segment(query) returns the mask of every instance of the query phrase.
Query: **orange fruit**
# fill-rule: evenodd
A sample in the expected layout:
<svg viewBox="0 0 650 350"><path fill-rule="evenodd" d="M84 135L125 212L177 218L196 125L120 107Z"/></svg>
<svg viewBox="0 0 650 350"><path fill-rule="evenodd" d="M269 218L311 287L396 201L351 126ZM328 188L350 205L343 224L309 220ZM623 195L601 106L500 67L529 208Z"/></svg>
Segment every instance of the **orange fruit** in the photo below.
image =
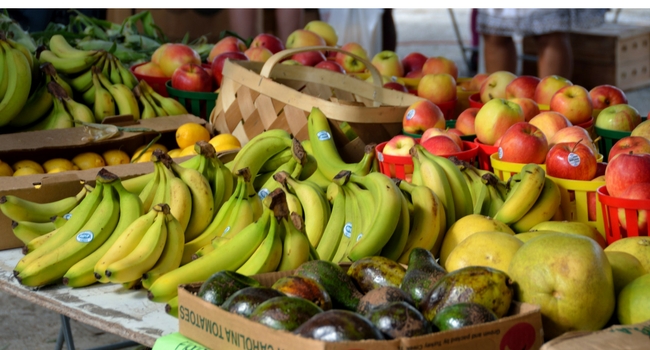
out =
<svg viewBox="0 0 650 350"><path fill-rule="evenodd" d="M187 123L182 125L177 129L176 134L176 141L180 149L184 149L189 146L193 146L196 142L201 141L206 141L206 142L210 140L210 133L205 127L200 124L196 123Z"/></svg>

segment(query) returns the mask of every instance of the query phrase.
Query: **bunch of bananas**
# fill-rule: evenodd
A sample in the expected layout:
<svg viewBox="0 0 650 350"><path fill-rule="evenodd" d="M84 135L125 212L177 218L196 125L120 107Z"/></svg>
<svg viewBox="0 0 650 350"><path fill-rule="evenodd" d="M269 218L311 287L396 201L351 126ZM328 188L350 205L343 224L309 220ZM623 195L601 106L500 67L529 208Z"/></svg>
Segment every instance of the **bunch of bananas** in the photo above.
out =
<svg viewBox="0 0 650 350"><path fill-rule="evenodd" d="M31 88L34 59L31 53L22 45L8 38L0 31L0 127L7 125L17 116L26 104L28 100Z"/></svg>
<svg viewBox="0 0 650 350"><path fill-rule="evenodd" d="M135 87L133 90L135 96L140 103L141 107L141 118L144 119L166 116L171 116L176 115L187 114L188 112L184 106L175 99L163 96L157 93L145 80L141 80Z"/></svg>

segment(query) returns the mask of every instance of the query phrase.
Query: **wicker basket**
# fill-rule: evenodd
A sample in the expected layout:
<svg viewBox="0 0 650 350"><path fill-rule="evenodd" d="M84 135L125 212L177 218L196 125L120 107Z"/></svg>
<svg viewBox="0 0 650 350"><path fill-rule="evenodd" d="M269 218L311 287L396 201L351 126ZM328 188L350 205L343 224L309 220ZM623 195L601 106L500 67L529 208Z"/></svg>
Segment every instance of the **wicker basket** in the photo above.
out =
<svg viewBox="0 0 650 350"><path fill-rule="evenodd" d="M307 118L313 107L317 107L329 118L335 140L344 159L354 161L361 158L365 144L384 142L401 132L403 115L410 105L423 99L414 95L383 88L381 76L369 61L336 48L318 46L284 50L277 53L264 63L228 60L224 65L222 82L216 104L209 119L217 133L231 133L244 143L266 130L279 128L287 130L298 140L308 139ZM278 64L284 59L298 52L321 50L344 52L363 62L370 71L374 81L370 83L348 75L312 67ZM340 129L340 122L347 122L358 137L350 141Z"/></svg>

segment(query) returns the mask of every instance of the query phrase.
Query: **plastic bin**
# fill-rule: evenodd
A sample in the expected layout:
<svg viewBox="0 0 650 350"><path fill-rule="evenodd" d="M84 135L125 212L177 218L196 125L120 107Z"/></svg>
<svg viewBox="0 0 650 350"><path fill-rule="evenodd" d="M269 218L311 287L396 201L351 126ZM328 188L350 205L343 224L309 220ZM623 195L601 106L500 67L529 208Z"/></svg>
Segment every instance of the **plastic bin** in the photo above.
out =
<svg viewBox="0 0 650 350"><path fill-rule="evenodd" d="M596 135L600 137L597 145L601 154L603 154L605 160L608 160L609 152L614 144L618 141L623 138L631 135L631 132L624 131L620 131L604 129L593 126ZM644 121L648 118L642 116L641 120Z"/></svg>
<svg viewBox="0 0 650 350"><path fill-rule="evenodd" d="M469 96L469 106L472 107L477 108L481 108L484 104L485 103L481 102L480 95L480 93L476 93Z"/></svg>
<svg viewBox="0 0 650 350"><path fill-rule="evenodd" d="M218 94L213 92L194 92L179 90L171 87L171 81L167 81L166 86L169 96L177 100L186 107L189 113L207 120L215 106Z"/></svg>
<svg viewBox="0 0 650 350"><path fill-rule="evenodd" d="M517 163L502 161L499 158L498 152L490 155L490 162L494 172L501 180L506 181L514 174L519 173L526 164L524 163ZM546 164L538 164L545 170L546 170Z"/></svg>
<svg viewBox="0 0 650 350"><path fill-rule="evenodd" d="M638 218L642 212L647 216L650 211L650 200L636 200L612 197L608 193L607 188L603 185L597 188L597 199L601 208L598 212L604 218L603 223L605 236L608 244L611 244L619 239L627 237L648 236L649 229L647 219L641 228L639 225ZM621 218L625 218L625 225L621 222Z"/></svg>
<svg viewBox="0 0 650 350"><path fill-rule="evenodd" d="M135 72L136 68L150 62L145 62L130 67L131 71L139 81L144 80L158 93L163 96L170 97L166 88L166 83L172 79L169 77L157 77L142 75Z"/></svg>
<svg viewBox="0 0 650 350"><path fill-rule="evenodd" d="M484 170L493 171L492 169L490 156L493 154L498 152L498 147L490 145L483 144L475 137L474 141L478 146L478 156L477 154L478 166L479 168Z"/></svg>

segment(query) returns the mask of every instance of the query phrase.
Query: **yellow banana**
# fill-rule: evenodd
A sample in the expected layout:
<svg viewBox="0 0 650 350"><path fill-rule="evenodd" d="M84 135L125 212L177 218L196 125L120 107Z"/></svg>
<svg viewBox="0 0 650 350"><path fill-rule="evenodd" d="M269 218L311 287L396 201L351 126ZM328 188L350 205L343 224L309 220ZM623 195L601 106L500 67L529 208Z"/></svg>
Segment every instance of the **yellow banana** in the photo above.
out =
<svg viewBox="0 0 650 350"><path fill-rule="evenodd" d="M540 223L551 219L560 206L561 200L561 194L557 185L554 181L547 177L545 177L544 186L541 193L532 207L522 218L510 225L513 230L518 233L529 231L531 228Z"/></svg>
<svg viewBox="0 0 650 350"><path fill-rule="evenodd" d="M425 150L421 153L434 161L442 168L449 182L454 205L455 219L457 220L465 216L473 213L473 204L471 200L471 195L468 187L459 168L448 158L434 155Z"/></svg>
<svg viewBox="0 0 650 350"><path fill-rule="evenodd" d="M187 109L179 102L173 98L169 97L165 97L159 94L152 89L149 94L154 101L165 111L166 115L170 116L188 114Z"/></svg>
<svg viewBox="0 0 650 350"><path fill-rule="evenodd" d="M280 236L278 220L274 217L271 217L268 232L266 236L262 242L251 256L236 272L248 276L275 271L278 267L283 256L283 243ZM265 211L271 211L271 209L265 209Z"/></svg>
<svg viewBox="0 0 650 350"><path fill-rule="evenodd" d="M14 117L20 113L28 99L31 86L32 75L31 66L21 51L13 49L8 42L0 39L0 45L4 51L4 59L6 67L6 76L2 79L7 81L7 87L3 96L0 96L0 127L6 125L12 121Z"/></svg>
<svg viewBox="0 0 650 350"><path fill-rule="evenodd" d="M76 102L71 97L62 99L69 113L72 117L75 122L78 122L79 125L83 125L80 123L94 123L96 122L94 114L92 110L87 106L83 104Z"/></svg>
<svg viewBox="0 0 650 350"><path fill-rule="evenodd" d="M345 175L341 181L337 182L341 187L344 193L345 201L345 222L339 244L332 258L332 262L339 263L339 262L348 261L347 254L354 243L353 239L363 233L364 225L363 215L358 197L346 183L349 181L350 171L344 171ZM340 178L334 178L335 183ZM373 204L370 208L374 208Z"/></svg>
<svg viewBox="0 0 650 350"><path fill-rule="evenodd" d="M169 198L170 213L178 220L184 234L190 219L192 211L192 199L190 191L188 187L180 178L174 176L168 179L169 192L170 194Z"/></svg>
<svg viewBox="0 0 650 350"><path fill-rule="evenodd" d="M7 195L0 197L0 210L9 218L14 221L28 221L42 223L51 222L51 217L66 214L74 208L85 198L88 191L83 185L82 189L74 196L67 197L56 201L45 203L39 203L23 199L13 195Z"/></svg>
<svg viewBox="0 0 650 350"><path fill-rule="evenodd" d="M12 221L12 231L17 238L22 242L26 244L38 237L40 237L51 232L55 230L56 228L52 222L38 223L27 221Z"/></svg>
<svg viewBox="0 0 650 350"><path fill-rule="evenodd" d="M117 67L116 62L116 57L111 54L108 54L109 66L109 75L107 76L111 82L111 83L116 84L124 84L122 81L121 75Z"/></svg>
<svg viewBox="0 0 650 350"><path fill-rule="evenodd" d="M11 121L8 125L14 127L22 127L35 122L48 115L48 112L53 108L53 98L51 93L49 92L45 83L41 83L38 87L35 92L30 95L27 101L21 110Z"/></svg>
<svg viewBox="0 0 650 350"><path fill-rule="evenodd" d="M332 205L329 219L316 249L321 259L328 261L333 261L334 255L339 245L346 221L346 203L345 205L346 198L342 187L338 184L333 182L328 186L326 194L329 201Z"/></svg>
<svg viewBox="0 0 650 350"><path fill-rule="evenodd" d="M68 96L73 96L74 92L72 88L67 81L60 76L57 71L55 67L50 63L45 63L41 64L40 69L45 73L46 83L50 85L50 82L54 81L64 89Z"/></svg>
<svg viewBox="0 0 650 350"><path fill-rule="evenodd" d="M494 219L509 225L519 220L532 208L543 189L545 185L545 171L537 164L529 163L524 166L520 173L516 174L511 177L512 181L518 182L515 189L510 192L498 212L495 214Z"/></svg>
<svg viewBox="0 0 650 350"><path fill-rule="evenodd" d="M135 87L138 83L137 79L130 70L125 67L119 59L119 58L115 57L116 68L117 68L121 77L122 83L131 89L135 88Z"/></svg>
<svg viewBox="0 0 650 350"><path fill-rule="evenodd" d="M97 122L101 122L107 117L116 115L116 108L115 101L111 93L102 86L99 79L99 75L102 74L96 67L93 67L92 72L91 78L92 85L94 88L94 102L93 106L95 118L96 118Z"/></svg>
<svg viewBox="0 0 650 350"><path fill-rule="evenodd" d="M191 216L185 231L186 239L191 239L197 236L207 228L214 216L214 199L210 185L205 177L197 170L184 168L173 161L171 164L172 170L188 187L192 195L192 211Z"/></svg>
<svg viewBox="0 0 650 350"><path fill-rule="evenodd" d="M400 191L402 204L397 225L389 240L382 249L380 255L395 261L399 259L406 246L410 230L410 216L408 199Z"/></svg>
<svg viewBox="0 0 650 350"><path fill-rule="evenodd" d="M132 91L125 84L114 84L103 74L96 74L101 84L113 97L115 101L119 115L132 115L136 121L140 119L140 111L138 103Z"/></svg>
<svg viewBox="0 0 650 350"><path fill-rule="evenodd" d="M280 263L277 269L279 271L288 271L297 269L301 265L309 260L310 250L310 243L308 238L305 233L297 229L293 221L290 223L286 217L282 217L280 221L284 228L284 234L282 254ZM292 214L296 219L291 220L299 220L300 217L293 213Z"/></svg>
<svg viewBox="0 0 650 350"><path fill-rule="evenodd" d="M68 80L71 88L75 91L79 93L85 92L90 89L93 84L93 70L97 67L102 67L106 58L106 55L102 55L96 63L89 69L83 72L76 75Z"/></svg>
<svg viewBox="0 0 650 350"><path fill-rule="evenodd" d="M49 49L57 56L63 58L83 58L97 54L95 50L91 51L81 50L74 47L69 44L63 35L58 34L54 34L50 39L49 44Z"/></svg>
<svg viewBox="0 0 650 350"><path fill-rule="evenodd" d="M149 92L142 92L143 100L146 100L152 108L154 112L157 117L166 116L168 116L168 113L161 107L157 101L153 99L153 98ZM141 80L140 85L142 82Z"/></svg>
<svg viewBox="0 0 650 350"><path fill-rule="evenodd" d="M82 72L94 65L101 56L106 54L106 52L100 51L94 51L91 55L71 58L67 57L66 58L57 56L55 53L49 50L44 50L40 52L38 59L41 64L47 62L51 63L59 72L67 74L73 74Z"/></svg>
<svg viewBox="0 0 650 350"><path fill-rule="evenodd" d="M236 155L231 168L233 170L233 174L240 169L245 168L250 168L251 178L253 179L257 176L262 166L268 159L292 146L292 140L284 137L258 137L259 135L249 141Z"/></svg>
<svg viewBox="0 0 650 350"><path fill-rule="evenodd" d="M143 210L148 213L151 209L154 204L153 200L160 182L161 175L159 167L154 167L154 176L145 186L139 194L139 198L141 199L143 206Z"/></svg>
<svg viewBox="0 0 650 350"><path fill-rule="evenodd" d="M137 98L142 106L141 113L141 119L149 119L154 118L158 116L156 112L150 102L140 93L139 94L139 90L137 87L134 89L134 93Z"/></svg>
<svg viewBox="0 0 650 350"><path fill-rule="evenodd" d="M160 258L153 267L142 275L142 285L145 289L149 289L153 282L163 275L179 267L180 267L183 254L184 244L185 239L184 234L184 230L181 224L171 213L165 214L165 222L167 233L167 239Z"/></svg>
<svg viewBox="0 0 650 350"><path fill-rule="evenodd" d="M423 185L429 188L436 194L443 204L446 216L447 225L451 225L456 221L455 210L455 205L453 202L453 196L449 182L445 172L438 164L432 161L422 154L423 148L417 146L411 149L411 154L413 158L414 168L412 183L415 185Z"/></svg>
<svg viewBox="0 0 650 350"><path fill-rule="evenodd" d="M74 127L74 122L73 118L67 110L62 99L55 96L53 99L53 107L49 114L39 122L25 130L29 131L38 130L43 130L62 129Z"/></svg>

